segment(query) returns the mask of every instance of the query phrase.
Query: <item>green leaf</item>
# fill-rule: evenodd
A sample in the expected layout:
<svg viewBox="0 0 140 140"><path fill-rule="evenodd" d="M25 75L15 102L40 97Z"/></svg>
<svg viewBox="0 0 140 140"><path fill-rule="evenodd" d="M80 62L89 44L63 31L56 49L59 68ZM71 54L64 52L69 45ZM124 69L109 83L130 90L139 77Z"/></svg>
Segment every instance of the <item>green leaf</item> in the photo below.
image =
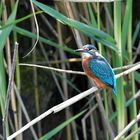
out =
<svg viewBox="0 0 140 140"><path fill-rule="evenodd" d="M32 13L28 15L21 18L15 20L10 23L7 24L2 26L1 28L0 26L0 30L4 29L10 26L10 25L14 25L21 22L30 18L35 14L35 15L43 13L43 11L38 11L33 14L34 13Z"/></svg>
<svg viewBox="0 0 140 140"><path fill-rule="evenodd" d="M6 80L5 76L6 78L5 73L4 63L3 60L4 60L3 55L3 49L7 39L9 35L12 30L13 26L12 25L7 28L2 30L0 30L0 101L2 116L4 113L5 102L6 88L6 83L5 78ZM14 21L16 16L17 11L18 1L17 1L13 10L9 18L8 19L6 24L7 24Z"/></svg>
<svg viewBox="0 0 140 140"><path fill-rule="evenodd" d="M98 30L98 29L85 24L80 22L73 19L68 18L52 8L48 7L48 6L36 1L37 0L32 0L34 4L44 11L44 12L53 17L57 20L71 27L73 27L77 29L87 35L92 38L98 42L99 42L110 48L115 51L118 52L118 50L115 44L115 42L113 38L108 34L102 31Z"/></svg>
<svg viewBox="0 0 140 140"><path fill-rule="evenodd" d="M134 77L137 82L140 83L140 73L136 71L134 73Z"/></svg>
<svg viewBox="0 0 140 140"><path fill-rule="evenodd" d="M6 42L6 40L12 30L13 26L14 25L10 25L10 26L4 29L0 30L1 34L0 32L0 51L2 51ZM12 22L14 22L16 16L18 3L18 0L17 1L13 10L11 14L6 23L6 25Z"/></svg>
<svg viewBox="0 0 140 140"><path fill-rule="evenodd" d="M128 57L126 49L126 45L128 37L129 25L130 24L128 24L131 18L132 18L131 15L132 11L129 9L133 9L131 8L132 4L132 1L130 0L128 1L126 1L125 16L124 17L122 29L122 50L123 56L127 61L128 59Z"/></svg>
<svg viewBox="0 0 140 140"><path fill-rule="evenodd" d="M0 104L2 116L4 115L5 102L6 90L6 81L5 78L6 80L5 71L3 59L3 53L1 50L0 55Z"/></svg>
<svg viewBox="0 0 140 140"><path fill-rule="evenodd" d="M127 107L131 105L136 99L136 96L133 96L127 101L125 106ZM140 96L140 90L138 91L137 92L137 97Z"/></svg>
<svg viewBox="0 0 140 140"><path fill-rule="evenodd" d="M98 28L96 20L94 14L92 10L91 3L87 3L88 11L89 11L90 21L92 26Z"/></svg>
<svg viewBox="0 0 140 140"><path fill-rule="evenodd" d="M9 35L12 30L13 26L12 25L7 28L2 30L0 30L0 104L1 112L2 116L4 116L5 108L5 104L6 88L6 79L5 70L4 63L3 50L4 46ZM13 10L11 14L6 23L7 24L8 24L14 21L16 16L18 3L18 0L17 1ZM9 130L8 123L6 123L6 133L8 137L9 134ZM2 7L1 5L0 9Z"/></svg>
<svg viewBox="0 0 140 140"><path fill-rule="evenodd" d="M139 21L134 32L132 40L132 47L133 47L135 42L137 38L139 33L140 33L140 21Z"/></svg>
<svg viewBox="0 0 140 140"><path fill-rule="evenodd" d="M41 136L40 140L47 140L54 136L55 135L65 127L70 123L82 115L87 111L85 110L72 117L58 126L52 130L42 137Z"/></svg>
<svg viewBox="0 0 140 140"><path fill-rule="evenodd" d="M130 8L132 4L131 5L131 0L127 1L126 0L126 5L125 14L123 22L122 33L122 43L123 51L124 51L125 51L125 52L122 53L126 54L124 53L126 52L125 48L127 40L128 34L128 23L130 19L130 17L131 13L130 15L131 11Z"/></svg>
<svg viewBox="0 0 140 140"><path fill-rule="evenodd" d="M65 51L69 52L69 53L78 55L78 53L75 53L74 50L67 47L65 47L56 43L55 42L42 37L39 37L39 41L40 41L53 47L55 47L59 49L63 49ZM26 36L33 39L37 39L37 35L31 32L16 26L13 28L14 31L24 36Z"/></svg>

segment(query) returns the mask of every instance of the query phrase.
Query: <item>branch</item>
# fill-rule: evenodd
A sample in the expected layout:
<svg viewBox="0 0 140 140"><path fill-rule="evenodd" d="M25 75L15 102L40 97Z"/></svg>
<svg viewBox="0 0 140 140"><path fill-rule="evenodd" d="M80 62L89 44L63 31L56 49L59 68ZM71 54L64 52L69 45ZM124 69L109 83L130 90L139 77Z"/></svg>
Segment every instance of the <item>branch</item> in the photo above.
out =
<svg viewBox="0 0 140 140"><path fill-rule="evenodd" d="M23 66L35 67L44 69L51 70L58 72L63 72L61 73L65 72L63 73L74 74L85 75L86 77L86 74L85 73L80 71L66 70L61 69L52 67L45 66L34 64L21 63L18 65ZM113 68L114 71L119 70L121 70L131 68L136 66L140 64L140 62L133 64L121 67L115 68Z"/></svg>
<svg viewBox="0 0 140 140"><path fill-rule="evenodd" d="M122 76L124 76L130 73L139 69L140 69L140 63L137 64L137 65L119 74L115 75L116 79Z"/></svg>
<svg viewBox="0 0 140 140"><path fill-rule="evenodd" d="M34 67L46 69L55 71L65 73L74 74L87 75L83 72L78 71L66 70L60 69L52 67L44 66L33 64L29 64L21 63L18 65L23 66L25 66Z"/></svg>
<svg viewBox="0 0 140 140"><path fill-rule="evenodd" d="M20 105L24 115L25 115L25 117L28 123L31 121L31 120L28 114L25 106L22 100L18 89L15 84L14 82L14 87L15 93ZM38 137L36 133L34 128L33 127L32 125L30 128L30 129L33 136L34 140L38 140Z"/></svg>
<svg viewBox="0 0 140 140"><path fill-rule="evenodd" d="M10 99L10 95L12 87L12 83L14 76L16 61L16 56L18 48L18 44L19 43L15 42L14 54L13 55L12 65L11 72L9 74L9 79L7 93L6 99L5 110L3 120L3 136L5 140L6 138L6 124L8 116L8 111Z"/></svg>
<svg viewBox="0 0 140 140"><path fill-rule="evenodd" d="M136 63L127 65L119 67L113 68L114 71L123 70L125 70L133 67L139 64L140 64L140 62L138 62Z"/></svg>

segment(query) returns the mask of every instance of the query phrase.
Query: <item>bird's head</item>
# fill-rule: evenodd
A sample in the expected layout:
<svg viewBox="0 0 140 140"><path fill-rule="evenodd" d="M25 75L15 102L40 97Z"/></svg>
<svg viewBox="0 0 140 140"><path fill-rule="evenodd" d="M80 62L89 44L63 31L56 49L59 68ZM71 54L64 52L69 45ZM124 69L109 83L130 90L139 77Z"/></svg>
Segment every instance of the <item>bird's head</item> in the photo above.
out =
<svg viewBox="0 0 140 140"><path fill-rule="evenodd" d="M95 46L88 44L86 45L85 45L80 49L75 50L76 52L80 52L82 56L82 58L86 59L89 58L90 58L92 57L100 54L97 52L97 48Z"/></svg>

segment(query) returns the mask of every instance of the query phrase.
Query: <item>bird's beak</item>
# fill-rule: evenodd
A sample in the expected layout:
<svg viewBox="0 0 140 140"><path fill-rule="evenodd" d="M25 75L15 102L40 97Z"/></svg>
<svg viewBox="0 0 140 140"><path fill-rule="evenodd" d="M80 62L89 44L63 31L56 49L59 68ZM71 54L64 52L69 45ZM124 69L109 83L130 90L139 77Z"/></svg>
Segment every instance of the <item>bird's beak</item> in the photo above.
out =
<svg viewBox="0 0 140 140"><path fill-rule="evenodd" d="M75 50L75 52L84 52L86 50L82 49L79 49Z"/></svg>

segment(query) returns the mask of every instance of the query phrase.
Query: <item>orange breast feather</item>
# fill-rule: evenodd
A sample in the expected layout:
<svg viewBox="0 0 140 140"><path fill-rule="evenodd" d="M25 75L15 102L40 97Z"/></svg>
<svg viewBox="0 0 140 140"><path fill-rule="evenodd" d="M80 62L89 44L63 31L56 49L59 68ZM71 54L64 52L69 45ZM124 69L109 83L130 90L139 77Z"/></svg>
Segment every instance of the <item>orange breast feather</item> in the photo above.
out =
<svg viewBox="0 0 140 140"><path fill-rule="evenodd" d="M94 81L98 88L103 88L108 86L105 84L94 75L89 68L88 63L88 62L90 58L88 59L83 59L82 64L84 71L87 75L88 77Z"/></svg>

